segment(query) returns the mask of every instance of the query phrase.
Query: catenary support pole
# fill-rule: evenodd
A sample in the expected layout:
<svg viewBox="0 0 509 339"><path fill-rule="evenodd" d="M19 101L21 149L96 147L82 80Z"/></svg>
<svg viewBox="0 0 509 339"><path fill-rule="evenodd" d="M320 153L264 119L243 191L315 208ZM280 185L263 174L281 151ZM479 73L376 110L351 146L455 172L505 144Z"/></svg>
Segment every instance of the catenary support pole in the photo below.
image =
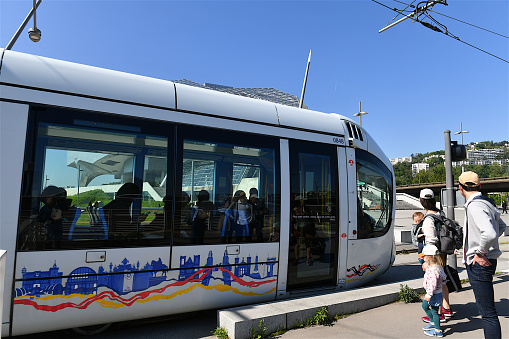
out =
<svg viewBox="0 0 509 339"><path fill-rule="evenodd" d="M454 187L454 181L452 169L451 139L451 131L449 130L444 131L445 145L445 160L446 182L446 195L447 207L446 214L448 218L454 220L455 218L455 214L454 207L456 203ZM456 269L457 269L457 258L456 254L448 255L448 265Z"/></svg>

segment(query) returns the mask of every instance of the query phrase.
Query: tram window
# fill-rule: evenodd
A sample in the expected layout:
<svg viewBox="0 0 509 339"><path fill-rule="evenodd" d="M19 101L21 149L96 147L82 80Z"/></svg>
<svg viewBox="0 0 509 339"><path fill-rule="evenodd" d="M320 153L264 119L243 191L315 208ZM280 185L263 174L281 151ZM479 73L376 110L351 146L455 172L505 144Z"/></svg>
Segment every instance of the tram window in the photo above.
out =
<svg viewBox="0 0 509 339"><path fill-rule="evenodd" d="M362 150L356 150L357 168L357 218L358 222L357 229L359 239L376 237L384 235L388 230L391 221L392 201L393 192L391 172L387 168L381 161L372 155Z"/></svg>
<svg viewBox="0 0 509 339"><path fill-rule="evenodd" d="M182 143L181 194L177 197L175 226L173 243L177 245L214 244L234 242L258 242L267 241L276 221L275 150L270 148L256 147L219 142L184 139Z"/></svg>
<svg viewBox="0 0 509 339"><path fill-rule="evenodd" d="M164 198L166 194L167 168L167 138L145 135L140 133L111 131L39 122L37 136L35 142L35 171L31 173L27 172L25 182L31 182L31 193L23 195L18 245L18 250L69 249L75 248L143 246L153 244L169 238L169 227L165 217Z"/></svg>

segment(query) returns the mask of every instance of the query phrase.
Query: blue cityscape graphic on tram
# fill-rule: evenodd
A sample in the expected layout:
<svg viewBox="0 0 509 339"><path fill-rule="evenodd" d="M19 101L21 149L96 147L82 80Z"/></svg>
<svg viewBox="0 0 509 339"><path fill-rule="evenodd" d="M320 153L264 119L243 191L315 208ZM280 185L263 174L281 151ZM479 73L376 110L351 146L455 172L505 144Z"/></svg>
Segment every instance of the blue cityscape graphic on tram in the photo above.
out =
<svg viewBox="0 0 509 339"><path fill-rule="evenodd" d="M42 295L51 295L92 294L97 293L98 287L105 287L112 290L119 295L123 295L133 292L142 291L167 281L185 281L204 268L200 268L200 255L194 255L193 258L185 256L180 256L180 271L178 279L167 279L168 266L162 263L161 258L148 262L141 270L139 260L136 265L130 264L128 259L124 258L119 265L115 266L110 262L108 272L103 266L99 267L98 272L89 267L84 266L74 269L63 285L63 273L59 271L56 261L48 271L36 271L28 272L26 268L22 268L22 287L15 290L15 297L29 295L38 297ZM257 255L253 264L251 255L241 260L237 255L233 264L229 262L230 259L225 251L221 263L222 269L213 265L213 253L209 251L205 266L208 266L206 274L200 277L197 275L192 281L197 281L208 287L210 280L221 280L223 284L231 286L232 280L232 275L241 278L246 276L256 280L260 280L275 276L274 267L276 263L276 257L268 257L265 263L259 264ZM221 270L223 274L219 277L213 276L213 272ZM263 266L261 272L259 266Z"/></svg>

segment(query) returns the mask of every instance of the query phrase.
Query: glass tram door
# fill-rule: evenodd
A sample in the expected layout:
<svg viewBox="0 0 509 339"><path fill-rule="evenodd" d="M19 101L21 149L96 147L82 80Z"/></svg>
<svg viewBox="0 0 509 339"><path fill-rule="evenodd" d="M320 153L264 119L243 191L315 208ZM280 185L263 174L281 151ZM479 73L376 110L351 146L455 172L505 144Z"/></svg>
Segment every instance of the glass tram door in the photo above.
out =
<svg viewBox="0 0 509 339"><path fill-rule="evenodd" d="M338 265L338 234L337 207L337 148L331 145L318 145L313 143L297 141L290 141L290 184L291 188L290 197L290 218L288 281L288 289L308 288L335 285L336 281Z"/></svg>

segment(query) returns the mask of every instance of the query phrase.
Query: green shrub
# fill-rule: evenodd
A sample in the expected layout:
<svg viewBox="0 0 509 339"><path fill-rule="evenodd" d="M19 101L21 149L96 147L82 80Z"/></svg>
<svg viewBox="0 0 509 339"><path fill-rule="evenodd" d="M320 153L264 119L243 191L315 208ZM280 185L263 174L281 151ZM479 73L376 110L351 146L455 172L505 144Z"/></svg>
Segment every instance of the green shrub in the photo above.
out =
<svg viewBox="0 0 509 339"><path fill-rule="evenodd" d="M260 320L257 331L252 327L250 328L251 336L252 339L259 339L266 338L267 336L267 329L268 329L265 325L263 318L262 320Z"/></svg>
<svg viewBox="0 0 509 339"><path fill-rule="evenodd" d="M310 320L311 320L311 325L322 325L329 324L331 321L328 315L328 311L326 307L321 307L316 313Z"/></svg>
<svg viewBox="0 0 509 339"><path fill-rule="evenodd" d="M417 293L412 289L406 285L400 284L401 290L400 288L399 295L399 300L403 301L406 303L410 303L417 302L421 300Z"/></svg>
<svg viewBox="0 0 509 339"><path fill-rule="evenodd" d="M228 334L226 329L221 327L217 327L212 333L212 334L221 339L229 339Z"/></svg>
<svg viewBox="0 0 509 339"><path fill-rule="evenodd" d="M275 331L271 333L271 337L273 337L281 335L287 332L287 330L283 327L277 326Z"/></svg>

